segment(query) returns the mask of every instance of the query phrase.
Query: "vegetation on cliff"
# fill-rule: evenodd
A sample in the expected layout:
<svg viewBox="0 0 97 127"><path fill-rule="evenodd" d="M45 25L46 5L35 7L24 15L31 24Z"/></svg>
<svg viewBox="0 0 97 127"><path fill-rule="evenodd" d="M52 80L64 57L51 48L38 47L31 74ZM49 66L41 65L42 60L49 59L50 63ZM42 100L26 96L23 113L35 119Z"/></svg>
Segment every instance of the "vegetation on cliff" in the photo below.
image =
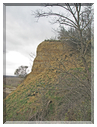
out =
<svg viewBox="0 0 97 127"><path fill-rule="evenodd" d="M54 16L54 23L64 24L65 25L70 26L70 29L66 30L62 26L59 32L59 40L45 40L44 42L40 43L37 49L37 55L34 61L31 73L27 75L25 79L17 88L14 92L10 93L4 101L4 107L5 105L4 114L4 121L91 121L91 93L93 96L93 87L91 87L91 80L93 83L93 70L91 67L91 63L93 66L93 59L90 58L93 56L93 47L91 51L92 44L91 33L91 24L93 19L93 15L91 14L91 10L92 10L90 6L85 8L81 10L81 3L76 3L72 6L69 4L65 4L65 6L58 4L45 4L45 6L56 6L62 8L70 14L73 18L67 17L65 13L55 13L50 9L48 13L40 10L37 10L34 14L37 18L49 16Z"/></svg>
<svg viewBox="0 0 97 127"><path fill-rule="evenodd" d="M6 111L4 115L5 117L5 121L30 121L28 120L37 121L90 121L91 119L91 91L90 93L91 86L86 87L87 83L88 85L87 77L84 66L83 67L82 61L78 58L78 54L79 53L74 50L68 45L64 43L64 47L62 42L43 42L38 46L37 51L37 55L34 61L32 71L26 78L17 88L14 92L10 93L4 101L4 105L6 106ZM88 65L90 68L90 63L91 59L90 55L87 55Z"/></svg>

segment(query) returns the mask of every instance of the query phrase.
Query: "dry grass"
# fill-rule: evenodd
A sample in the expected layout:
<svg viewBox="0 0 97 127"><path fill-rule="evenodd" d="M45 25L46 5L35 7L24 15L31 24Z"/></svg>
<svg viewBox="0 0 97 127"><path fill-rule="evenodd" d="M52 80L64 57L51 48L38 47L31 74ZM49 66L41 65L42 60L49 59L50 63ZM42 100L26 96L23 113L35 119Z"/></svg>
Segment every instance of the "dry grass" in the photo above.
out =
<svg viewBox="0 0 97 127"><path fill-rule="evenodd" d="M42 73L33 79L33 81L28 84L24 84L23 82L20 86L18 86L16 90L9 95L6 99L6 120L11 121L9 120L20 121L30 121L28 120L37 121L66 121L90 121L91 117L91 109L90 96L86 93L87 89L87 88L81 86L80 82L75 80L72 76L61 73L59 74L53 72L50 72L46 73ZM51 77L52 74L52 79ZM66 84L67 81L67 86Z"/></svg>
<svg viewBox="0 0 97 127"><path fill-rule="evenodd" d="M7 76L5 76L7 77L3 76L3 98L6 98L7 95L13 91L21 84L24 79L24 78L17 77Z"/></svg>
<svg viewBox="0 0 97 127"><path fill-rule="evenodd" d="M90 121L91 119L91 86L89 86L86 78L85 71L85 70L80 59L79 62L75 57L75 55L78 59L78 53L74 53L71 57L69 48L65 47L66 51L66 53L61 52L62 48L62 45L53 43L49 44L49 42L45 42L47 43L42 43L38 46L37 51L37 56L35 59L33 66L32 71L26 78L17 88L17 89L8 95L4 101L4 105L6 106L6 111L4 114L5 121L30 121L28 120L37 121ZM47 50L48 48L52 48L52 50ZM88 58L89 62L92 59ZM59 53L57 49L61 50L60 51ZM48 62L46 61L44 60L48 60Z"/></svg>
<svg viewBox="0 0 97 127"><path fill-rule="evenodd" d="M3 77L3 84L7 86L6 87L10 86L15 87L17 87L19 83L20 85L21 83L22 82L24 78L17 77L13 77L9 76L10 77Z"/></svg>

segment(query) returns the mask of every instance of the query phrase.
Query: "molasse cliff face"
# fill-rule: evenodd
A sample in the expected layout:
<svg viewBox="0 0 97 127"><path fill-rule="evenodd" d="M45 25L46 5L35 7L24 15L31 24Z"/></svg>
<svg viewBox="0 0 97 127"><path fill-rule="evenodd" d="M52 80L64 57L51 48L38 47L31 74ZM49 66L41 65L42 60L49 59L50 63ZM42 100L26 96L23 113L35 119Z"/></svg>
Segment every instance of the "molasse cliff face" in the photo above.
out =
<svg viewBox="0 0 97 127"><path fill-rule="evenodd" d="M87 81L84 73L84 67L81 60L79 58L79 53L66 43L58 42L41 42L37 48L37 54L35 60L34 60L31 73L29 73L22 83L18 86L16 90L9 94L4 101L4 106L5 104L6 109L4 113L5 119L3 120L12 121L90 121L91 117L90 110L91 112L91 103L87 93L87 87L82 84L77 78L78 76L86 85ZM92 59L87 58L87 62Z"/></svg>
<svg viewBox="0 0 97 127"><path fill-rule="evenodd" d="M72 48L69 44L60 42L49 42L45 41L41 43L40 43L37 48L37 52L36 57L34 60L31 73L29 74L28 75L25 81L26 82L30 81L31 80L37 76L42 73L49 72L55 73L65 71L71 68L75 68L75 65L76 63L77 67L80 67L84 65L79 64L77 58L78 60L78 52ZM76 60L75 58L76 55Z"/></svg>
<svg viewBox="0 0 97 127"><path fill-rule="evenodd" d="M37 54L32 67L32 72L30 73L34 76L35 76L39 74L45 70L49 70L52 71L57 69L58 68L62 68L60 69L65 68L61 65L64 64L65 64L66 69L68 69L74 66L73 65L72 63L75 61L73 59L75 58L73 57L75 53L77 56L77 53L71 49L73 48L68 45L68 44L60 42L43 42L41 43L40 43L37 49ZM70 60L73 62L69 62L68 64L68 60Z"/></svg>

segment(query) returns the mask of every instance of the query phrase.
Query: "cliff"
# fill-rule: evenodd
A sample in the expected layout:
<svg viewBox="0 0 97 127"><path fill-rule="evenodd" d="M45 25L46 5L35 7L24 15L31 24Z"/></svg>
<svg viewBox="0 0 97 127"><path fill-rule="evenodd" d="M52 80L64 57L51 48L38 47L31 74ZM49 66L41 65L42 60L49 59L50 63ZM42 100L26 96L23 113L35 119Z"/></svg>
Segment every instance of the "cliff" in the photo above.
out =
<svg viewBox="0 0 97 127"><path fill-rule="evenodd" d="M37 54L33 64L32 70L31 72L22 83L18 86L16 90L9 94L5 100L4 101L4 105L6 105L6 112L4 112L4 116L6 116L6 120L10 121L30 121L28 120L37 121L89 121L91 118L91 109L89 96L85 93L87 92L87 88L83 86L84 85L80 82L83 80L86 85L86 78L84 74L84 67L82 62L79 58L79 53L66 43L58 42L41 42L37 48ZM88 56L88 62L91 60Z"/></svg>
<svg viewBox="0 0 97 127"><path fill-rule="evenodd" d="M45 74L45 71L56 72L57 72L59 68L61 72L62 69L63 70L67 70L71 68L75 68L76 66L79 67L83 67L83 66L81 63L79 66L78 59L78 52L71 47L71 46L66 43L58 42L47 42L43 41L45 42L40 43L37 48L37 52L36 57L33 63L32 70L28 77L26 78L28 79L32 78L31 79L40 74L42 73L40 72L44 72ZM63 66L64 64L65 66L65 67Z"/></svg>
<svg viewBox="0 0 97 127"><path fill-rule="evenodd" d="M48 69L52 69L52 65L54 67L55 65L55 68L58 64L57 61L59 61L63 58L61 57L64 57L66 58L65 61L68 58L69 58L72 53L71 51L72 51L71 47L70 47L67 45L60 42L43 42L38 46L37 51L37 55L34 61L33 67L32 69L32 73L34 73L38 74L45 70L46 68L46 70ZM66 61L63 62L65 62L65 66L67 64ZM70 64L67 66L70 66L71 63L67 63Z"/></svg>

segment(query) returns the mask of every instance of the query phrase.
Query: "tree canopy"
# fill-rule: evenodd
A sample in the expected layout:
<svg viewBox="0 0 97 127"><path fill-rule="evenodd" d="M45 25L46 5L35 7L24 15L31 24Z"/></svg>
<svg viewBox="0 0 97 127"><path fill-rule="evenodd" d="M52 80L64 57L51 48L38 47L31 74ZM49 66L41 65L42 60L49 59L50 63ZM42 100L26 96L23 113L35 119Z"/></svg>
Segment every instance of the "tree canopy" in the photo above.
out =
<svg viewBox="0 0 97 127"><path fill-rule="evenodd" d="M25 77L27 74L27 70L28 66L21 66L17 69L16 70L14 73L16 75L21 77Z"/></svg>

